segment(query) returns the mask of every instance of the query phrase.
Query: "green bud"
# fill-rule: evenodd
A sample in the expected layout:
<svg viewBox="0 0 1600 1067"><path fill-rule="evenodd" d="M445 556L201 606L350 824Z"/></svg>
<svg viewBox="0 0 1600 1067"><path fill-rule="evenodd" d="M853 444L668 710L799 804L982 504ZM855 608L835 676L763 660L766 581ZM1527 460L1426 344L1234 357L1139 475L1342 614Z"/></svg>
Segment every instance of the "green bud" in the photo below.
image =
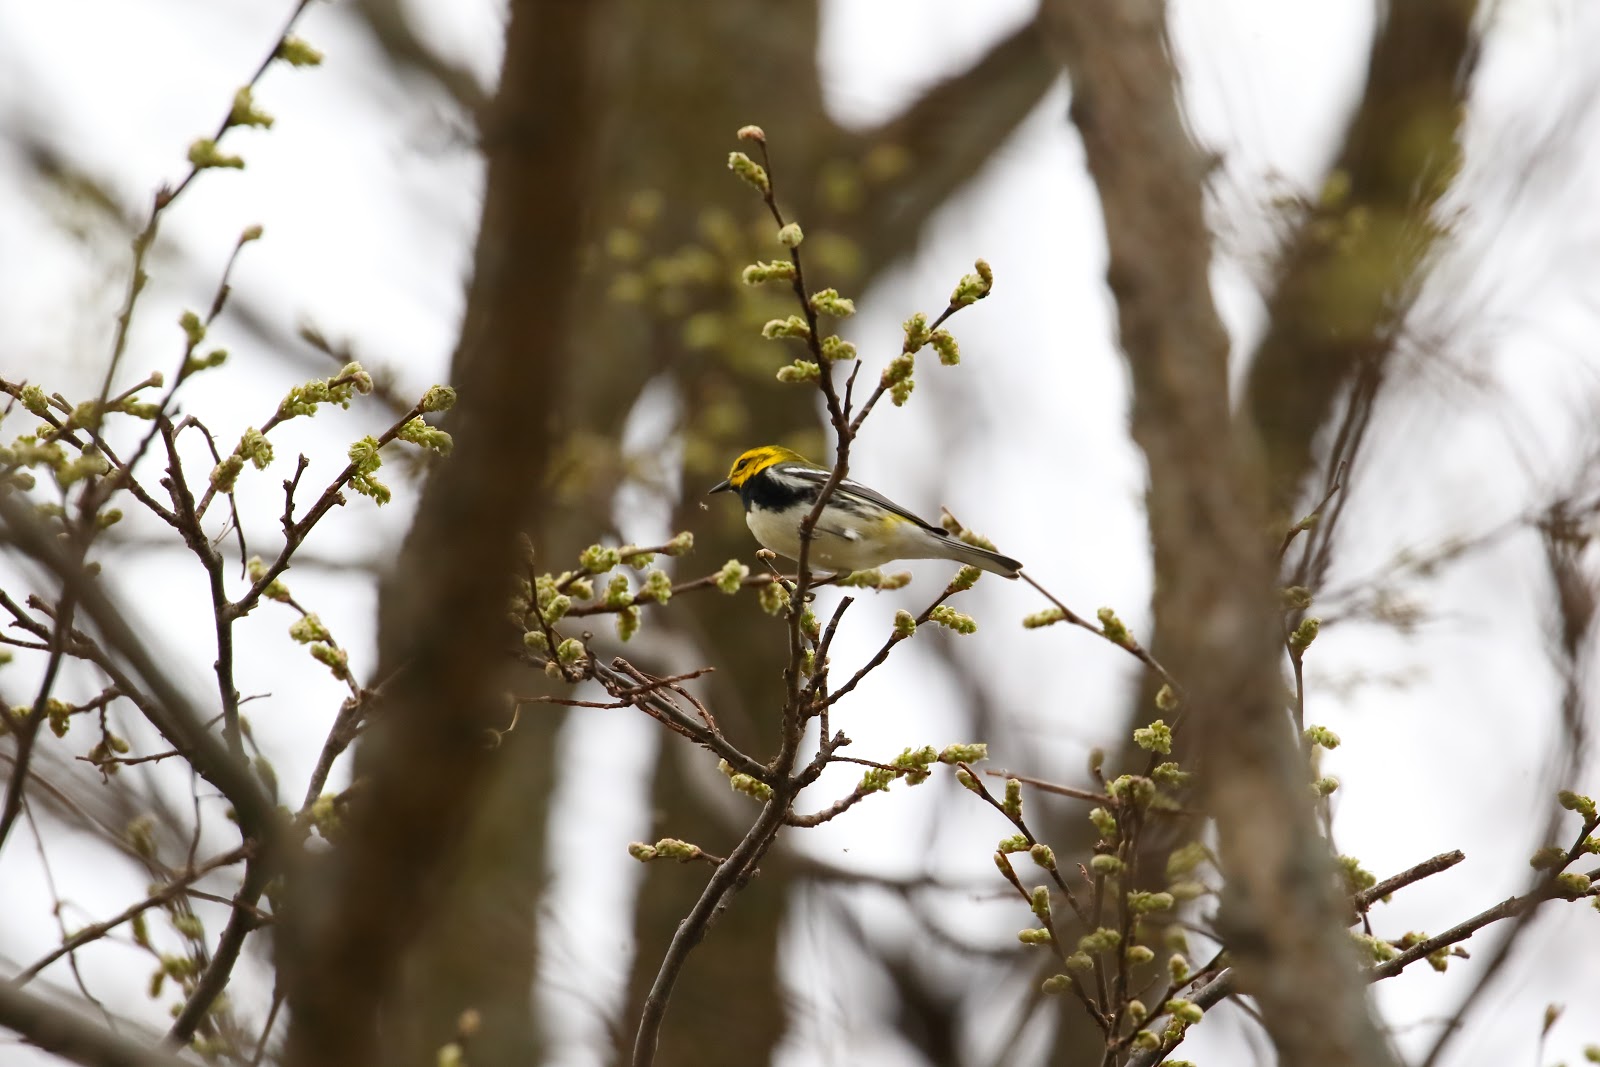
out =
<svg viewBox="0 0 1600 1067"><path fill-rule="evenodd" d="M1131 945L1126 949L1124 954L1125 958L1130 965L1139 966L1150 963L1154 957L1154 951L1146 945Z"/></svg>
<svg viewBox="0 0 1600 1067"><path fill-rule="evenodd" d="M1170 978L1174 984L1180 984L1188 980L1191 974L1189 964L1186 958L1181 953L1174 953L1169 958L1167 966Z"/></svg>
<svg viewBox="0 0 1600 1067"><path fill-rule="evenodd" d="M1169 714L1175 710L1179 702L1177 697L1170 685L1163 684L1158 691L1155 698L1158 709Z"/></svg>
<svg viewBox="0 0 1600 1067"><path fill-rule="evenodd" d="M1337 860L1348 891L1352 894L1371 888L1378 883L1375 875L1361 867L1359 861L1354 857L1346 855L1340 855Z"/></svg>
<svg viewBox="0 0 1600 1067"><path fill-rule="evenodd" d="M619 572L613 576L608 584L602 603L609 608L619 608L631 605L633 601L630 584L627 575Z"/></svg>
<svg viewBox="0 0 1600 1067"><path fill-rule="evenodd" d="M1351 936L1360 948L1375 962L1386 962L1395 958L1398 954L1396 948L1385 940L1358 932L1352 931Z"/></svg>
<svg viewBox="0 0 1600 1067"><path fill-rule="evenodd" d="M742 152L733 152L729 154L728 167L739 177L764 195L770 194L770 183L766 171Z"/></svg>
<svg viewBox="0 0 1600 1067"><path fill-rule="evenodd" d="M1088 818L1102 838L1113 841L1116 837L1118 829L1116 820L1113 814L1104 807L1096 807L1089 812Z"/></svg>
<svg viewBox="0 0 1600 1067"><path fill-rule="evenodd" d="M188 152L188 161L198 170L218 168L243 169L244 163L241 157L220 152L214 140L209 138L201 138L192 143Z"/></svg>
<svg viewBox="0 0 1600 1067"><path fill-rule="evenodd" d="M1053 944L1053 938L1049 930L1044 928L1032 928L1018 931L1018 941L1025 945L1036 946Z"/></svg>
<svg viewBox="0 0 1600 1067"><path fill-rule="evenodd" d="M336 678L342 680L347 680L351 677L348 665L348 654L343 648L336 648L326 644L317 643L310 646L309 651L312 657L327 666Z"/></svg>
<svg viewBox="0 0 1600 1067"><path fill-rule="evenodd" d="M730 595L736 594L742 586L744 580L750 573L749 568L735 559L730 559L719 571L716 580L716 587L725 594Z"/></svg>
<svg viewBox="0 0 1600 1067"><path fill-rule="evenodd" d="M349 481L350 487L360 494L369 497L379 506L389 503L393 495L387 486L372 476L381 465L378 441L369 435L352 445L349 451L349 456L356 469Z"/></svg>
<svg viewBox="0 0 1600 1067"><path fill-rule="evenodd" d="M204 323L196 313L190 310L185 310L180 316L179 323L185 334L187 343L190 348L198 346L204 339L206 335L206 327Z"/></svg>
<svg viewBox="0 0 1600 1067"><path fill-rule="evenodd" d="M886 575L878 568L852 572L835 584L842 587L874 589L884 591L902 588L910 584L911 576L909 572L902 572Z"/></svg>
<svg viewBox="0 0 1600 1067"><path fill-rule="evenodd" d="M1170 884L1167 889L1177 902L1187 902L1198 899L1210 892L1203 883L1196 881L1178 881Z"/></svg>
<svg viewBox="0 0 1600 1067"><path fill-rule="evenodd" d="M1302 586L1290 586L1281 590L1282 603L1286 609L1298 611L1302 611L1310 607L1313 602L1313 596L1310 590Z"/></svg>
<svg viewBox="0 0 1600 1067"><path fill-rule="evenodd" d="M1095 855L1091 859L1089 865L1090 869L1096 876L1107 877L1112 877L1121 873L1124 868L1123 862L1113 854L1104 853Z"/></svg>
<svg viewBox="0 0 1600 1067"><path fill-rule="evenodd" d="M536 653L543 654L548 650L548 640L543 632L532 630L523 633L523 642L526 648Z"/></svg>
<svg viewBox="0 0 1600 1067"><path fill-rule="evenodd" d="M903 407L908 401L914 389L914 381L908 378L894 384L889 391L892 404L896 407Z"/></svg>
<svg viewBox="0 0 1600 1067"><path fill-rule="evenodd" d="M281 579L275 579L263 590L262 595L268 599L280 602L287 602L290 597L290 593ZM268 569L266 565L259 556L254 556L247 562L247 576L252 584L256 583L266 576Z"/></svg>
<svg viewBox="0 0 1600 1067"><path fill-rule="evenodd" d="M1132 1043L1133 1047L1142 1051L1155 1051L1161 1047L1161 1039L1153 1032L1149 1030L1140 1030L1133 1036Z"/></svg>
<svg viewBox="0 0 1600 1067"><path fill-rule="evenodd" d="M953 291L950 300L951 307L964 307L988 296L992 290L993 282L992 270L986 260L978 259L975 263L975 273L965 274Z"/></svg>
<svg viewBox="0 0 1600 1067"><path fill-rule="evenodd" d="M1047 886L1036 886L1030 897L1030 908L1041 921L1048 921L1051 913L1050 893Z"/></svg>
<svg viewBox="0 0 1600 1067"><path fill-rule="evenodd" d="M676 557L684 555L693 550L694 538L692 532L684 531L678 533L666 543L663 550L666 555Z"/></svg>
<svg viewBox="0 0 1600 1067"><path fill-rule="evenodd" d="M227 122L227 126L241 126L263 128L270 128L274 122L273 117L255 106L251 87L247 85L237 90Z"/></svg>
<svg viewBox="0 0 1600 1067"><path fill-rule="evenodd" d="M1003 804L1003 809L1007 815L1013 818L1020 818L1022 811L1021 782L1014 778L1007 778L1005 785L1005 792Z"/></svg>
<svg viewBox="0 0 1600 1067"><path fill-rule="evenodd" d="M903 323L904 341L903 348L904 354L910 354L927 344L931 337L931 333L928 326L927 317L924 313L919 312L914 314Z"/></svg>
<svg viewBox="0 0 1600 1067"><path fill-rule="evenodd" d="M1117 949L1121 943L1121 934L1117 930L1106 927L1102 927L1091 933L1083 935L1078 942L1078 950L1085 953L1093 954Z"/></svg>
<svg viewBox="0 0 1600 1067"><path fill-rule="evenodd" d="M1174 998L1168 1001L1168 1010L1171 1016L1180 1022L1190 1025L1200 1022L1204 1014L1203 1009L1188 1000L1180 998Z"/></svg>
<svg viewBox="0 0 1600 1067"><path fill-rule="evenodd" d="M809 326L803 318L797 315L791 315L784 319L774 319L767 322L763 327L761 332L763 338L768 339L796 338L805 339L811 337L811 331Z"/></svg>
<svg viewBox="0 0 1600 1067"><path fill-rule="evenodd" d="M830 335L823 338L821 345L821 355L827 362L848 361L853 360L858 356L855 346L834 335Z"/></svg>
<svg viewBox="0 0 1600 1067"><path fill-rule="evenodd" d="M1321 619L1313 616L1305 618L1291 635L1288 642L1292 653L1301 654L1311 645L1318 635Z"/></svg>
<svg viewBox="0 0 1600 1067"><path fill-rule="evenodd" d="M749 775L741 773L735 773L729 779L731 788L735 791L760 801L770 800L772 793L771 787Z"/></svg>
<svg viewBox="0 0 1600 1067"><path fill-rule="evenodd" d="M576 664L584 658L585 650L582 642L575 638L567 638L560 643L556 650L556 660L564 666L571 666Z"/></svg>
<svg viewBox="0 0 1600 1067"><path fill-rule="evenodd" d="M1173 850L1168 855L1165 869L1167 878L1170 881L1191 873L1209 858L1207 849L1201 842L1193 841Z"/></svg>
<svg viewBox="0 0 1600 1067"><path fill-rule="evenodd" d="M291 35L283 38L279 43L273 56L295 67L319 66L324 57L322 53L300 38Z"/></svg>
<svg viewBox="0 0 1600 1067"><path fill-rule="evenodd" d="M811 295L809 302L811 309L817 314L839 319L854 315L856 310L852 299L840 297L836 289L828 288Z"/></svg>
<svg viewBox="0 0 1600 1067"><path fill-rule="evenodd" d="M776 260L768 262L757 262L745 267L742 272L741 279L744 284L752 286L771 281L792 281L796 276L795 266L788 260Z"/></svg>
<svg viewBox="0 0 1600 1067"><path fill-rule="evenodd" d="M1119 646L1132 647L1132 639L1125 626L1110 607L1102 607L1097 611L1097 616L1102 626L1102 632L1105 637Z"/></svg>
<svg viewBox="0 0 1600 1067"><path fill-rule="evenodd" d="M1189 772L1182 771L1176 762L1165 762L1156 766L1153 770L1151 776L1158 784L1174 787L1182 787L1187 785L1192 777Z"/></svg>
<svg viewBox="0 0 1600 1067"><path fill-rule="evenodd" d="M1067 957L1064 963L1068 970L1082 972L1092 970L1094 966L1094 959L1084 952L1076 952Z"/></svg>
<svg viewBox="0 0 1600 1067"><path fill-rule="evenodd" d="M956 611L948 605L942 604L935 607L929 615L929 620L962 635L976 633L977 625L972 617Z"/></svg>
<svg viewBox="0 0 1600 1067"><path fill-rule="evenodd" d="M930 335L930 343L937 354L941 364L947 366L954 366L959 364L960 356L958 344L951 334L941 328Z"/></svg>
<svg viewBox="0 0 1600 1067"><path fill-rule="evenodd" d="M802 243L804 236L800 225L795 222L791 222L778 229L777 239L784 247L792 249L796 248Z"/></svg>
<svg viewBox="0 0 1600 1067"><path fill-rule="evenodd" d="M1162 720L1158 719L1146 727L1134 729L1133 738L1138 746L1144 750L1165 755L1171 753L1172 737L1171 728Z"/></svg>
<svg viewBox="0 0 1600 1067"><path fill-rule="evenodd" d="M889 786L896 776L893 771L882 768L870 768L863 775L858 787L864 792L887 791Z"/></svg>
<svg viewBox="0 0 1600 1067"><path fill-rule="evenodd" d="M453 449L453 437L447 432L430 426L420 417L415 417L403 424L398 434L399 438L444 456L450 455Z"/></svg>
<svg viewBox="0 0 1600 1067"><path fill-rule="evenodd" d="M672 598L672 583L669 575L659 569L652 569L648 573L636 599L640 601L649 601L659 603L666 603Z"/></svg>
<svg viewBox="0 0 1600 1067"><path fill-rule="evenodd" d="M945 747L940 753L938 757L939 762L949 765L953 765L957 763L972 763L987 760L987 745L983 743L972 743L970 744L953 744Z"/></svg>
<svg viewBox="0 0 1600 1067"><path fill-rule="evenodd" d="M1041 982L1040 990L1044 993L1050 995L1057 995L1069 991L1071 987L1071 978L1064 974L1057 974L1048 977Z"/></svg>
<svg viewBox="0 0 1600 1067"><path fill-rule="evenodd" d="M1555 846L1546 846L1536 851L1530 859L1530 866L1539 870L1548 870L1557 868L1565 862L1566 856L1566 850Z"/></svg>
<svg viewBox="0 0 1600 1067"><path fill-rule="evenodd" d="M236 454L250 461L256 470L264 470L274 459L272 446L265 436L253 427L249 427L243 434L235 450Z"/></svg>
<svg viewBox="0 0 1600 1067"><path fill-rule="evenodd" d="M819 380L821 376L819 364L813 362L797 359L793 363L779 368L775 374L777 381L785 383L805 383Z"/></svg>
<svg viewBox="0 0 1600 1067"><path fill-rule="evenodd" d="M1022 621L1023 628L1032 629L1042 628L1064 620L1067 615L1059 608L1051 608L1025 616Z"/></svg>
<svg viewBox="0 0 1600 1067"><path fill-rule="evenodd" d="M1331 750L1338 748L1341 742L1339 736L1331 730L1323 726L1313 725L1306 729L1303 736L1307 745L1320 747Z"/></svg>
<svg viewBox="0 0 1600 1067"><path fill-rule="evenodd" d="M309 613L294 621L289 628L289 636L298 643L305 644L330 641L332 636L315 613Z"/></svg>
<svg viewBox="0 0 1600 1067"><path fill-rule="evenodd" d="M1589 876L1578 872L1564 872L1556 876L1555 881L1561 893L1569 899L1574 899L1588 893L1592 883Z"/></svg>
<svg viewBox="0 0 1600 1067"><path fill-rule="evenodd" d="M1130 800L1139 807L1147 807L1157 794L1155 784L1151 779L1138 776L1122 775L1108 785L1108 792L1113 798Z"/></svg>
<svg viewBox="0 0 1600 1067"><path fill-rule="evenodd" d="M420 405L422 412L441 412L450 410L455 404L457 399L456 391L448 385L436 384L428 389L423 396Z"/></svg>
<svg viewBox="0 0 1600 1067"><path fill-rule="evenodd" d="M1131 911L1137 915L1171 910L1175 904L1174 896L1168 892L1157 892L1135 891L1127 894L1127 904Z"/></svg>
<svg viewBox="0 0 1600 1067"><path fill-rule="evenodd" d="M1310 786L1312 795L1320 798L1329 796L1338 789L1340 783L1337 777L1330 776L1324 776L1313 781Z"/></svg>
<svg viewBox="0 0 1600 1067"><path fill-rule="evenodd" d="M1564 809L1576 812L1583 816L1586 820L1596 819L1596 802L1591 797L1568 790L1561 790L1558 794L1558 801Z"/></svg>
<svg viewBox="0 0 1600 1067"><path fill-rule="evenodd" d="M967 564L960 568L948 587L951 593L965 591L973 587L981 576L982 571L978 568ZM909 583L909 573L906 577Z"/></svg>
<svg viewBox="0 0 1600 1067"><path fill-rule="evenodd" d="M894 635L898 638L902 639L911 637L915 633L917 626L916 620L909 611L902 609L896 611L894 618Z"/></svg>
<svg viewBox="0 0 1600 1067"><path fill-rule="evenodd" d="M1002 839L996 846L998 853L1009 854L1028 851L1031 849L1031 843L1024 834L1015 834Z"/></svg>
<svg viewBox="0 0 1600 1067"><path fill-rule="evenodd" d="M580 567L596 575L604 574L616 568L621 562L620 552L614 547L596 544L590 546L581 553L579 559Z"/></svg>
<svg viewBox="0 0 1600 1067"><path fill-rule="evenodd" d="M762 610L767 614L775 617L781 615L787 608L790 602L789 592L781 583L774 581L757 586L757 601Z"/></svg>
<svg viewBox="0 0 1600 1067"><path fill-rule="evenodd" d="M696 846L688 842L672 838L663 838L655 843L654 849L659 856L684 861L693 859L702 854L701 850Z"/></svg>
<svg viewBox="0 0 1600 1067"><path fill-rule="evenodd" d="M19 399L24 408L36 416L43 416L49 411L49 401L42 389L37 385L30 384L24 387L21 391Z"/></svg>
<svg viewBox="0 0 1600 1067"><path fill-rule="evenodd" d="M641 613L639 607L631 606L618 611L616 618L616 627L619 639L625 642L629 641L637 632L641 623Z"/></svg>

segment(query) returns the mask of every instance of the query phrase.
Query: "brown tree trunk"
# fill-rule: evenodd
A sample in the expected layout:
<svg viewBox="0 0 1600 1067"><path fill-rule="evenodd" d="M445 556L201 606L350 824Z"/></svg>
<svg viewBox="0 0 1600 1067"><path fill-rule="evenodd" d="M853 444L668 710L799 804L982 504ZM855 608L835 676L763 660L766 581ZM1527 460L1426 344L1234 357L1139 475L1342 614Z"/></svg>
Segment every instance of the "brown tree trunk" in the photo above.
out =
<svg viewBox="0 0 1600 1067"><path fill-rule="evenodd" d="M330 858L325 882L297 885L279 947L291 1011L288 1062L361 1067L383 1060L382 1033L402 1009L393 993L419 929L433 916L488 795L487 783L505 753L484 743L487 729L504 725L506 709L501 688L508 576L516 565L516 536L536 512L549 441L538 413L561 403L579 249L596 124L592 43L603 5L513 0L501 84L482 126L488 169L475 270L453 376L462 398L447 423L456 440L454 456L428 481L397 569L381 589L379 654L385 694L369 725L346 839ZM514 949L527 959L532 939L513 930Z"/></svg>

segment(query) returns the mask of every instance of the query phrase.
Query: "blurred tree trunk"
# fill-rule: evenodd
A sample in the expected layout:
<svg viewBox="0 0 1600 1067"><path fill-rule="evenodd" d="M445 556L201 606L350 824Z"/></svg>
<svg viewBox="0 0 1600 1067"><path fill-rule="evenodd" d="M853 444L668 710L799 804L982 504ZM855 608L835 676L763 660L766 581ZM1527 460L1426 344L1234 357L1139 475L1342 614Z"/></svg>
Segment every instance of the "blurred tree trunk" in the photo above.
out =
<svg viewBox="0 0 1600 1067"><path fill-rule="evenodd" d="M1458 170L1458 126L1476 56L1473 0L1430 0L1389 8L1373 41L1367 83L1325 187L1304 206L1280 255L1278 277L1269 301L1269 327L1252 360L1243 410L1236 421L1218 413L1214 433L1241 433L1256 440L1268 530L1284 531L1306 508L1304 487L1322 463L1330 468L1353 458L1387 360L1424 276L1425 264L1442 231L1432 213ZM1193 561L1158 547L1154 587L1152 652L1169 666L1190 656L1198 623L1191 589L1173 569ZM1116 53L1105 23L1058 13L1052 20L1064 56ZM1074 120L1100 124L1093 101L1080 105L1078 77L1103 79L1091 92L1113 83L1106 78L1161 78L1163 64L1135 67L1090 63L1085 71L1068 62L1074 82ZM1066 1066L1098 1053L1100 1038L1069 1004L1051 1062ZM1148 675L1139 688L1116 767L1140 766L1146 757L1131 741L1131 729L1156 717L1154 696L1160 680ZM1138 226L1108 219L1108 229L1123 228L1121 264L1114 231L1111 286L1121 297L1131 267L1125 257L1150 253L1127 243ZM1150 380L1139 375L1134 347L1150 338L1128 338L1129 311L1123 300L1124 341L1135 364L1135 408L1159 403ZM1147 874L1164 870L1166 853L1180 841L1150 834L1137 868ZM1092 170L1116 171L1128 164L1102 158L1138 140L1103 137L1089 148ZM1179 734L1174 757L1191 765L1202 753L1194 730ZM1093 843L1092 833L1080 818L1066 827L1073 850L1085 856ZM1314 537L1326 552L1332 524L1327 515ZM1281 580L1313 584L1316 576L1304 571ZM1152 510L1152 538L1162 538Z"/></svg>
<svg viewBox="0 0 1600 1067"><path fill-rule="evenodd" d="M563 401L541 408L561 444L545 481L558 506L542 510L532 532L544 567L560 571L584 545L613 528L612 501L624 480L654 474L620 449L623 427L649 383L663 384L679 399L687 463L673 529L696 528L700 546L684 566L698 572L754 550L736 507L704 519L698 497L743 447L780 438L821 452L812 400L773 381L778 355L758 337L736 272L759 248L736 219L757 220L754 204L724 167L737 127L754 122L772 135L781 197L821 247L827 229L838 233L822 284L862 286L913 244L925 219L981 166L1057 77L1031 29L1013 33L971 69L930 89L916 105L881 129L854 134L836 126L823 109L816 60L818 10L814 1L759 8L703 2L669 7L633 0L607 9L597 57L602 74L601 162L590 190L593 218ZM407 1060L430 1056L462 989L480 990L508 1014L532 1010L533 906L542 887L552 738L563 716L547 713L522 718L523 740L500 770L486 816L469 841L463 877L412 961L405 1017L419 1021ZM751 888L692 958L657 1062L703 1062L718 1047L746 1062L765 1061L786 1027L777 974L777 938L787 891L773 873ZM771 725L767 704L781 665L781 641L750 641L754 605L715 597L676 607L670 618L704 650L740 649L720 662L712 699L736 736L759 751ZM664 864L649 868L636 919L639 942L632 988L648 986L672 931L702 887L699 872ZM669 739L656 778L656 815L662 831L716 849L734 830L696 800ZM365 0L363 10L397 62L432 73L471 110L479 103L470 79L432 58L388 0ZM509 1044L474 1043L474 1062L530 1062L521 1037ZM690 339L689 319L700 311L721 317L721 339L710 346ZM727 1040L727 1003L740 1003L740 1041ZM505 959L508 943L527 955L515 965ZM525 1037L534 1033L529 1022L505 1031ZM632 1009L618 1030L631 1037Z"/></svg>
<svg viewBox="0 0 1600 1067"><path fill-rule="evenodd" d="M456 1015L469 1006L481 1012L480 1062L510 1061L513 1049L525 1059L538 1049L526 998L533 964L533 899L512 894L481 908L484 898L513 890L509 871L486 872L477 854L460 859L462 841L504 842L504 832L480 819L507 799L490 783L516 756L485 743L488 729L505 725L503 674L507 580L516 563L516 535L546 502L537 493L551 441L537 414L561 403L583 215L596 127L593 46L604 5L513 0L500 88L483 117L482 136L488 163L481 227L463 329L452 374L462 399L446 422L456 440L455 455L428 480L400 561L381 589L379 651L383 696L358 749L357 782L345 841L328 859L325 883L295 885L290 928L279 942L291 1009L289 1063L359 1067L380 1062L436 1062L438 1047L454 1037ZM463 948L496 945L493 953L437 952L420 971L413 950L418 931L430 923L460 931ZM530 733L519 741L523 754L549 759Z"/></svg>

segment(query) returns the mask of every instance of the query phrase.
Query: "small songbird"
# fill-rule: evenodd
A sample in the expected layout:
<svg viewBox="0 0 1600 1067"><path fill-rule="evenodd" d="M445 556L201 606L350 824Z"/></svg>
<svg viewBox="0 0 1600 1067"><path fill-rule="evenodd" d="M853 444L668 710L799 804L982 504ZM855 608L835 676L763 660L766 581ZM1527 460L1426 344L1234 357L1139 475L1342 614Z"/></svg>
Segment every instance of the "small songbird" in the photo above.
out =
<svg viewBox="0 0 1600 1067"><path fill-rule="evenodd" d="M1015 579L1023 564L993 551L965 543L867 487L847 479L838 483L824 507L814 529L808 560L809 565L842 573L877 567L894 560L947 559ZM727 478L708 492L738 491L742 500L749 529L763 546L787 558L798 560L801 546L800 527L805 516L809 514L831 473L788 449L771 445L750 449L737 458Z"/></svg>

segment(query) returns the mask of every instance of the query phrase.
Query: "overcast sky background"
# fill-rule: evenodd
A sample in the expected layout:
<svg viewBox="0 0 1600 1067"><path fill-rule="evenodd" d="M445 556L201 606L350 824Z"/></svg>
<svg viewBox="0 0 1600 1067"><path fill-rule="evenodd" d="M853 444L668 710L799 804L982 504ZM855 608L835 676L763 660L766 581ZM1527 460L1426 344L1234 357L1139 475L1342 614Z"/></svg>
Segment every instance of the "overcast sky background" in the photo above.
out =
<svg viewBox="0 0 1600 1067"><path fill-rule="evenodd" d="M1600 249L1600 115L1595 96L1600 13L1580 0L1502 1L1470 111L1457 243L1424 295L1396 399L1386 404L1352 488L1334 586L1377 575L1399 552L1496 527L1570 483L1594 450L1600 363L1594 352ZM972 185L940 211L916 255L864 295L848 333L874 366L897 350L898 325L911 310L935 308L976 255L994 263L996 295L955 320L963 366L925 369L910 407L875 415L853 458L853 474L926 514L946 503L1085 614L1109 604L1140 634L1148 633L1149 566L1142 508L1143 460L1126 436L1128 381L1114 343L1098 206L1058 87ZM130 382L180 356L179 310L205 306L240 229L265 226L233 274L234 299L286 336L309 321L417 393L446 374L477 220L481 168L451 107L423 84L393 75L355 21L335 5L314 7L299 31L328 56L319 70L272 69L255 94L277 127L228 134L247 170L206 174L168 217L123 367ZM1366 622L1326 627L1308 659L1308 716L1345 739L1324 765L1344 783L1334 802L1336 844L1382 877L1454 847L1469 858L1374 913L1377 933L1436 932L1523 888L1546 816L1559 690L1549 651L1548 588L1536 537L1523 531L1410 589L1431 618L1408 637ZM289 5L251 0L0 0L0 373L82 396L98 382L128 267L126 237L37 181L15 145L19 132L41 140L101 182L141 221L154 187L181 176L187 144L210 131L277 32ZM1257 336L1274 197L1315 190L1362 77L1373 18L1367 5L1268 0L1183 0L1172 11L1190 118L1200 140L1219 154L1217 298L1241 351ZM875 676L840 717L859 755L889 757L907 745L971 740L934 648L978 666L1028 745L993 753L994 765L1070 781L1119 727L1132 662L1079 631L1022 632L1014 620L1042 606L1021 584L984 580L967 603L982 627L972 639L915 645ZM638 872L623 847L641 835L656 728L634 712L576 716L563 739L564 790L551 841L561 863L548 907L546 968L583 981L545 1000L567 1043L559 1062L584 1065L628 970L625 915ZM1031 15L1025 1L833 0L818 52L830 109L853 126L878 122ZM1543 1062L1573 1061L1600 1038L1600 1014L1586 1009L1600 976L1600 918L1588 907L1547 907L1448 1063L1530 1062L1546 1003L1573 1006L1549 1039ZM989 852L1006 827L941 784L875 798L840 821L790 840L838 865L993 881ZM247 710L289 796L299 796L341 689L284 634L292 614L268 604L240 625L242 692L273 694ZM871 1023L882 990L842 966L823 911L802 906L790 934L798 962L789 977L803 1010L784 1065L918 1062ZM289 583L350 651L358 675L373 665L374 582L351 562L384 562L404 532L413 493L384 508L357 497L327 522ZM211 336L234 357L185 389L184 402L226 441L268 416L289 384L333 370L302 345L268 351L224 316ZM209 608L189 555L133 550L108 569L196 693L208 691ZM0 953L21 966L57 943L35 851L22 830L3 855ZM1443 977L1419 967L1378 987L1378 1001L1408 1053L1424 1051L1476 972L1460 961ZM79 922L112 914L137 896L144 879L86 842L52 839L50 861ZM491 80L500 56L501 6L475 0L417 7L434 44ZM307 483L327 482L352 441L389 421L373 404L276 431L280 467L300 450L315 458ZM949 568L921 563L910 591L863 599L847 619L835 661L852 664L875 649L896 607L920 608ZM90 955L93 988L117 1010L148 1018L145 957L109 946ZM952 927L1004 932L1028 924L1023 908L985 893L941 911ZM270 546L281 505L279 467L242 477L245 524ZM1204 1064L1236 1061L1247 1025L1216 1013L1180 1053ZM33 679L23 662L0 673L4 699L19 702ZM264 969L243 970L234 1003L270 993ZM869 894L851 904L863 921L904 921ZM640 541L658 532L662 517L645 510L622 523ZM636 418L635 440L650 444L664 418L648 408ZM721 203L739 213L756 207L732 179ZM843 773L816 787L822 803L850 787ZM1600 792L1593 756L1572 786ZM1495 933L1468 945L1481 960ZM129 535L160 530L130 517Z"/></svg>

